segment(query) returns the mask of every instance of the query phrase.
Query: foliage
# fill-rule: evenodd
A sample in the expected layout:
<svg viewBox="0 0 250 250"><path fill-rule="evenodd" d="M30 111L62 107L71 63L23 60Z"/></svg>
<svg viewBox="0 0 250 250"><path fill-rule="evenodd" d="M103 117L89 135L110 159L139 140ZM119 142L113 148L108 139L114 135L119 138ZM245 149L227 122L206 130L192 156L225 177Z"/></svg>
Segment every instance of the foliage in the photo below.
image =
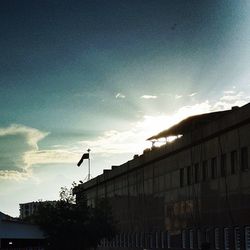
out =
<svg viewBox="0 0 250 250"><path fill-rule="evenodd" d="M106 200L99 200L94 208L87 205L86 197L84 195L76 204L71 190L62 187L60 194L60 200L54 203L46 202L41 202L38 208L37 212L33 218L34 222L39 225L46 234L48 244L46 249L53 250L83 250L97 247L98 243L104 238L111 238L114 236L115 232L114 222L111 213L111 209Z"/></svg>

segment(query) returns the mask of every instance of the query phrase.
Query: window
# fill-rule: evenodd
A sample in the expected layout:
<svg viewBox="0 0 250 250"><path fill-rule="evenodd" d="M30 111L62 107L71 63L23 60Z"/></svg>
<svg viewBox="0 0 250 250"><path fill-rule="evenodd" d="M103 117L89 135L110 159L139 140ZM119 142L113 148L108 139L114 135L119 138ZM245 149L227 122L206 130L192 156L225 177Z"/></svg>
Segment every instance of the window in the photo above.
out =
<svg viewBox="0 0 250 250"><path fill-rule="evenodd" d="M183 187L184 185L184 168L180 169L180 186Z"/></svg>
<svg viewBox="0 0 250 250"><path fill-rule="evenodd" d="M241 246L240 239L240 232L239 227L235 227L237 228L234 228L234 240L235 250L240 250L240 244Z"/></svg>
<svg viewBox="0 0 250 250"><path fill-rule="evenodd" d="M231 154L231 174L235 174L236 173L237 159L238 158L237 155L237 151L235 150L236 151L232 151Z"/></svg>
<svg viewBox="0 0 250 250"><path fill-rule="evenodd" d="M217 161L216 157L215 157L211 159L211 178L214 179L217 177Z"/></svg>
<svg viewBox="0 0 250 250"><path fill-rule="evenodd" d="M191 166L188 166L187 169L187 185L190 185L191 183Z"/></svg>
<svg viewBox="0 0 250 250"><path fill-rule="evenodd" d="M248 226L246 227L245 228L245 248L246 250L250 250L250 227Z"/></svg>
<svg viewBox="0 0 250 250"><path fill-rule="evenodd" d="M226 154L222 154L221 157L221 175L222 177L226 176Z"/></svg>
<svg viewBox="0 0 250 250"><path fill-rule="evenodd" d="M206 242L210 242L210 231L211 230L207 229L205 231L205 240Z"/></svg>
<svg viewBox="0 0 250 250"><path fill-rule="evenodd" d="M149 244L150 248L153 248L153 235L151 233L149 236Z"/></svg>
<svg viewBox="0 0 250 250"><path fill-rule="evenodd" d="M229 250L229 228L224 228L224 248L225 250Z"/></svg>
<svg viewBox="0 0 250 250"><path fill-rule="evenodd" d="M184 229L182 232L182 248L186 248L186 232Z"/></svg>
<svg viewBox="0 0 250 250"><path fill-rule="evenodd" d="M199 228L197 231L197 243L198 249L201 249L201 232Z"/></svg>
<svg viewBox="0 0 250 250"><path fill-rule="evenodd" d="M140 234L140 247L143 248L144 248L144 234L142 231Z"/></svg>
<svg viewBox="0 0 250 250"><path fill-rule="evenodd" d="M169 232L167 234L167 247L170 248L171 248L171 236Z"/></svg>
<svg viewBox="0 0 250 250"><path fill-rule="evenodd" d="M155 232L155 248L158 248L159 246L159 237L158 232Z"/></svg>
<svg viewBox="0 0 250 250"><path fill-rule="evenodd" d="M215 249L219 249L220 247L220 243L219 232L219 228L215 228L214 235L214 237Z"/></svg>
<svg viewBox="0 0 250 250"><path fill-rule="evenodd" d="M165 248L165 244L166 246L165 241L166 233L165 232L161 232L161 248Z"/></svg>
<svg viewBox="0 0 250 250"><path fill-rule="evenodd" d="M195 183L198 183L199 181L199 163L196 163L194 166L194 179Z"/></svg>
<svg viewBox="0 0 250 250"><path fill-rule="evenodd" d="M242 149L241 147L241 170L243 170L243 171L248 169L248 151L247 147L243 147Z"/></svg>
<svg viewBox="0 0 250 250"><path fill-rule="evenodd" d="M189 233L189 244L190 244L189 248L192 249L194 248L194 235L193 230L190 230Z"/></svg>
<svg viewBox="0 0 250 250"><path fill-rule="evenodd" d="M203 161L202 166L202 180L205 181L206 181L207 177L207 161Z"/></svg>

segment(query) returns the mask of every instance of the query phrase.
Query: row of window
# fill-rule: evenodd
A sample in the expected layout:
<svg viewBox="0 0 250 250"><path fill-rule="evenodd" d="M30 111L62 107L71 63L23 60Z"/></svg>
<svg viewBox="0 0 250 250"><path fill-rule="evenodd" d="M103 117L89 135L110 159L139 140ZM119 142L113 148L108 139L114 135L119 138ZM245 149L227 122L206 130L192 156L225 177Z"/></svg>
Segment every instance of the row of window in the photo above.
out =
<svg viewBox="0 0 250 250"><path fill-rule="evenodd" d="M231 174L232 175L236 173L239 165L241 171L245 171L249 168L248 159L248 147L242 147L240 151L235 150L230 152L230 164L228 164L228 155L225 153L220 156L220 158L214 157L209 160L204 160L201 164L197 163L194 164L193 167L189 166L180 169L180 186L184 186L185 184L189 185L193 183L197 183L201 181L205 181L209 179L214 179L218 177L224 177Z"/></svg>
<svg viewBox="0 0 250 250"><path fill-rule="evenodd" d="M170 248L170 235L166 232L158 232L150 233L138 232L136 233L122 233L118 235L115 236L113 240L109 241L105 239L101 242L100 246L103 247L113 247L118 248L116 247L129 248Z"/></svg>
<svg viewBox="0 0 250 250"><path fill-rule="evenodd" d="M242 234L240 227L230 228L226 227L222 229L221 228L207 229L205 230L202 236L200 230L186 230L182 231L182 248L185 249L187 248L192 249L196 248L201 249L202 243L200 242L205 242L210 245L211 249L215 249L220 250L218 249L231 250L229 249L242 250L240 249L250 250L250 226L243 227Z"/></svg>
<svg viewBox="0 0 250 250"><path fill-rule="evenodd" d="M165 248L179 247L183 249L202 249L202 242L210 245L211 248L217 250L221 249L228 250L230 249L241 250L241 249L250 250L250 226L247 226L243 228L238 227L230 228L216 228L203 230L197 229L183 230L180 236L182 240L177 240L176 243L181 243L181 246L177 246L173 241L171 235L167 232L163 232L145 233L141 232L133 233L122 233L115 236L114 239L110 240L103 239L99 246L100 247L128 248Z"/></svg>

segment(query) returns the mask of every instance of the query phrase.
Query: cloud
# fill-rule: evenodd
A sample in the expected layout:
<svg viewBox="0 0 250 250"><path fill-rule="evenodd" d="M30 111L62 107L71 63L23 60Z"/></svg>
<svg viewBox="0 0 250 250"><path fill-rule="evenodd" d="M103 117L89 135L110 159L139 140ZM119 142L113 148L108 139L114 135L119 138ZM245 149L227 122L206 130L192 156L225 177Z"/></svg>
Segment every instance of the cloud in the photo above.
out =
<svg viewBox="0 0 250 250"><path fill-rule="evenodd" d="M183 97L182 95L175 95L175 99L179 99Z"/></svg>
<svg viewBox="0 0 250 250"><path fill-rule="evenodd" d="M91 148L97 154L101 154L104 156L111 156L115 154L131 153L132 154L141 153L146 147L150 146L150 142L145 142L147 138L164 130L184 119L189 116L222 110L229 109L233 106L237 105L241 106L247 103L247 97L241 92L239 93L235 93L234 98L225 98L225 94L217 101L210 101L206 100L203 102L197 103L193 105L187 105L180 108L172 114L164 114L153 116L145 115L141 121L132 123L129 129L124 131L110 130L105 132L100 136L94 139L78 141L74 146L69 145L65 146L55 145L57 146L49 150L48 149L42 150L30 151L25 154L25 160L27 164L35 165L36 164L63 163L73 163L77 161L82 152L82 148Z"/></svg>
<svg viewBox="0 0 250 250"><path fill-rule="evenodd" d="M119 99L124 99L126 96L121 93L117 93L115 97L116 99L121 98Z"/></svg>
<svg viewBox="0 0 250 250"><path fill-rule="evenodd" d="M0 179L10 179L19 180L28 178L32 177L32 168L36 165L46 164L69 163L73 163L78 161L79 155L83 152L79 146L65 145L55 145L50 148L40 149L38 145L39 141L40 141L50 134L48 132L44 132L34 128L29 127L19 124L13 124L7 127L0 128Z"/></svg>
<svg viewBox="0 0 250 250"><path fill-rule="evenodd" d="M26 153L38 150L38 142L46 137L48 134L47 132L43 132L37 129L18 124L13 124L7 127L1 127L0 130L0 178L5 179L20 179L28 177L31 173L30 174L29 164L26 163L24 157Z"/></svg>
<svg viewBox="0 0 250 250"><path fill-rule="evenodd" d="M158 133L163 130L177 123L188 116L198 114L209 112L211 106L208 101L191 106L185 106L179 109L175 114L169 115L164 114L156 116L149 116L145 115L141 121L133 123L129 130L121 131L114 130L106 131L103 135L99 137L94 140L86 140L79 142L82 148L87 148L89 147L94 150L95 153L100 154L107 157L116 154L128 153L135 154L140 154L143 150L151 145L151 143L145 140L151 136Z"/></svg>
<svg viewBox="0 0 250 250"><path fill-rule="evenodd" d="M158 97L154 95L143 95L139 98L146 99L157 99Z"/></svg>
<svg viewBox="0 0 250 250"><path fill-rule="evenodd" d="M73 163L78 161L79 156L82 152L81 148L79 146L78 148L74 147L66 146L62 146L61 148L49 150L47 149L43 150L29 151L24 154L24 161L26 165L33 166L37 164L49 164L68 163Z"/></svg>
<svg viewBox="0 0 250 250"><path fill-rule="evenodd" d="M225 94L234 94L236 92L233 90L227 90L222 92Z"/></svg>
<svg viewBox="0 0 250 250"><path fill-rule="evenodd" d="M31 177L32 175L32 171L28 170L22 171L24 172L19 171L9 170L1 170L0 173L0 179L9 180L17 180L17 181L26 179Z"/></svg>
<svg viewBox="0 0 250 250"><path fill-rule="evenodd" d="M240 92L236 93L233 91L226 91L228 92L223 92L226 94L219 99L222 101L234 102L236 101L241 100L241 99L243 96L244 95L243 92Z"/></svg>
<svg viewBox="0 0 250 250"><path fill-rule="evenodd" d="M198 94L197 92L194 92L188 95L191 97L192 97Z"/></svg>
<svg viewBox="0 0 250 250"><path fill-rule="evenodd" d="M107 157L111 156L115 154L127 153L136 154L140 154L146 148L151 146L150 142L147 142L146 139L155 134L170 127L184 119L190 116L206 113L217 111L221 111L227 109L231 109L231 107L236 105L241 106L245 104L249 101L249 97L240 92L236 93L229 98L225 97L228 95L224 95L217 101L210 101L206 100L203 102L197 103L193 105L187 105L180 108L172 114L165 114L154 116L149 116L145 115L142 120L131 124L131 128L127 130L123 131L119 131L115 130L107 131L101 136L93 140L85 140L78 143L83 147L87 148L89 147L93 149L95 153L103 155Z"/></svg>
<svg viewBox="0 0 250 250"><path fill-rule="evenodd" d="M243 92L227 91L223 91L224 95L220 97L220 99L216 102L213 105L213 107L211 111L215 111L222 110L231 109L232 106L242 106L249 102L250 98L249 96L245 96L247 95Z"/></svg>
<svg viewBox="0 0 250 250"><path fill-rule="evenodd" d="M38 149L37 143L48 135L50 133L40 131L34 128L29 127L22 125L17 124L13 124L8 127L4 128L0 128L0 137L10 136L17 135L23 135L26 139L26 141L32 148L37 149Z"/></svg>
<svg viewBox="0 0 250 250"><path fill-rule="evenodd" d="M42 164L48 164L69 163L75 164L79 159L82 153L82 148L91 148L95 154L99 154L99 156L114 159L115 155L128 154L141 154L145 148L152 146L146 139L151 136L157 134L161 131L166 129L189 116L228 109L236 105L241 106L249 102L249 97L243 92L223 92L222 96L217 100L213 101L208 100L191 105L187 105L180 108L173 113L163 114L153 116L146 115L139 121L132 123L130 127L126 130L121 131L117 130L110 130L103 133L102 135L90 140L75 141L74 145L68 144L63 145L55 144L43 149L39 148L38 143L46 137L50 133L41 131L37 129L21 125L14 124L4 128L0 128L0 179L21 179L31 177L33 168Z"/></svg>

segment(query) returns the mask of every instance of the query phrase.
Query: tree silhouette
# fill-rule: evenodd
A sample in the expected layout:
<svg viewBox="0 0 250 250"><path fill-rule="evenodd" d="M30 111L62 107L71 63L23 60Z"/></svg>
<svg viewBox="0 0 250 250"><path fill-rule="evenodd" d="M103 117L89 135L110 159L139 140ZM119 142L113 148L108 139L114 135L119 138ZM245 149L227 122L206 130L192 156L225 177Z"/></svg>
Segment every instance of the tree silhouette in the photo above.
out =
<svg viewBox="0 0 250 250"><path fill-rule="evenodd" d="M46 202L41 202L38 207L36 214L32 217L32 221L40 226L40 227L45 233L47 241L46 249L53 250L83 250L97 247L101 240L105 238L110 239L115 235L115 224L111 213L111 209L106 199L97 201L95 207L88 206L85 195L83 193L80 200L76 203L72 193L73 187L69 190L66 188L61 188L60 196L60 200L54 203Z"/></svg>

